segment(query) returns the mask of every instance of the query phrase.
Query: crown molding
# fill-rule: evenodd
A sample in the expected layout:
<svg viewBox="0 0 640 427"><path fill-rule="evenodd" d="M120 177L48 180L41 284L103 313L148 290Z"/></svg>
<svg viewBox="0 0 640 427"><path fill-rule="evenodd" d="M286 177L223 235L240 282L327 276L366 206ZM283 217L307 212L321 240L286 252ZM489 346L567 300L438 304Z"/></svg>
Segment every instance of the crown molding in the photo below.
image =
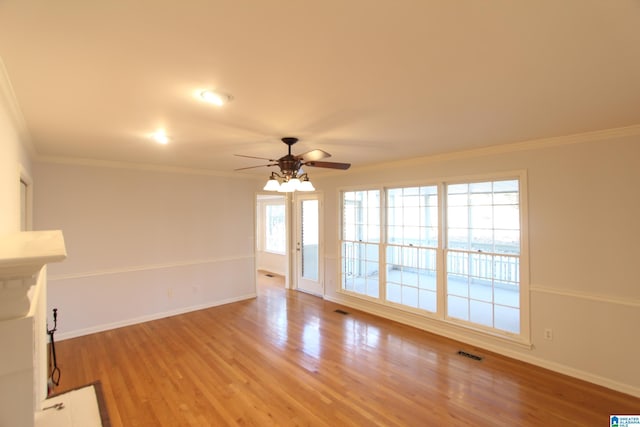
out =
<svg viewBox="0 0 640 427"><path fill-rule="evenodd" d="M409 159L386 162L354 168L355 171L361 171L385 169L403 166L438 162L495 155L534 150L544 149L568 145L615 139L633 136L640 136L640 124L635 124L630 126L606 129L561 136L551 137L489 146L480 148L437 154Z"/></svg>
<svg viewBox="0 0 640 427"><path fill-rule="evenodd" d="M55 156L36 156L34 161L38 163L51 164L59 164L122 169L171 173L192 175L211 176L260 181L264 178L251 175L209 170L184 167L179 167L141 163L128 162L69 157Z"/></svg>

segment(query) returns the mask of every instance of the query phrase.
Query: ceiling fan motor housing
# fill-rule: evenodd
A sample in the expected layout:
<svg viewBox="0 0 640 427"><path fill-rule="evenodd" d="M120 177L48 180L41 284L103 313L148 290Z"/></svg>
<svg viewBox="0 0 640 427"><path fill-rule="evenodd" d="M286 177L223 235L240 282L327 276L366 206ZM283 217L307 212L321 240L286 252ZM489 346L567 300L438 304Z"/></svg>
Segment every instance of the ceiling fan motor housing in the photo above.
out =
<svg viewBox="0 0 640 427"><path fill-rule="evenodd" d="M295 172L299 170L302 165L302 161L293 155L289 154L290 155L285 156L278 160L278 164L280 168L282 173L286 176L290 176L295 174Z"/></svg>
<svg viewBox="0 0 640 427"><path fill-rule="evenodd" d="M295 137L284 137L280 140L288 146L288 154L282 157L277 160L243 155L236 155L242 157L257 158L267 160L272 163L269 164L237 169L235 170L242 170L265 166L279 166L281 175L277 175L287 180L294 178L299 178L298 174L302 166L307 166L345 170L350 167L350 163L343 163L320 161L317 160L332 156L323 150L315 149L297 156L292 154L292 146L300 140Z"/></svg>

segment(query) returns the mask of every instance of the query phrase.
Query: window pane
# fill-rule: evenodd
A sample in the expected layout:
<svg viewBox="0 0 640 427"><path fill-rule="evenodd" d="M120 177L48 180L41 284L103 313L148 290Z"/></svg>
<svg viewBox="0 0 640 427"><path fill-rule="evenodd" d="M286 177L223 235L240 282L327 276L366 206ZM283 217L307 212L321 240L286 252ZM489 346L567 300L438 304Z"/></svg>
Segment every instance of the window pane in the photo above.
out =
<svg viewBox="0 0 640 427"><path fill-rule="evenodd" d="M488 302L493 302L493 293L492 282L489 280L484 280L475 278L471 279L469 287L470 294L470 298L477 300Z"/></svg>
<svg viewBox="0 0 640 427"><path fill-rule="evenodd" d="M499 255L460 251L447 251L447 289L448 301L454 301L457 305L453 306L454 312L448 311L449 316L471 321L478 324L511 332L519 330L519 320L514 321L514 310L519 313L520 300L519 283L519 256ZM464 319L460 313L460 298L465 299L469 308L469 317Z"/></svg>
<svg viewBox="0 0 640 427"><path fill-rule="evenodd" d="M393 284L389 283L387 285L387 294L386 299L391 302L400 303L402 302L401 286L397 284Z"/></svg>
<svg viewBox="0 0 640 427"><path fill-rule="evenodd" d="M496 281L494 284L494 299L495 303L503 306L507 306L513 308L519 308L520 304L519 299L519 288L517 284L504 282L500 282Z"/></svg>
<svg viewBox="0 0 640 427"><path fill-rule="evenodd" d="M419 292L419 303L418 307L424 310L432 312L437 312L437 296L436 292L423 290L421 289Z"/></svg>
<svg viewBox="0 0 640 427"><path fill-rule="evenodd" d="M319 256L318 249L319 231L318 226L319 222L318 213L319 200L303 200L301 206L302 215L301 216L301 233L302 237L301 242L301 256L302 260L301 265L301 277L316 281L318 280L318 260Z"/></svg>
<svg viewBox="0 0 640 427"><path fill-rule="evenodd" d="M490 206L493 204L492 201L492 194L490 193L481 193L477 194L471 194L469 198L469 205L476 206Z"/></svg>
<svg viewBox="0 0 640 427"><path fill-rule="evenodd" d="M402 243L403 241L403 228L400 226L391 226L389 227L388 228L388 236L387 234L388 243Z"/></svg>
<svg viewBox="0 0 640 427"><path fill-rule="evenodd" d="M414 311L421 310L438 313L437 302L443 298L447 305L442 309L444 317L458 319L503 333L520 333L520 242L521 236L519 179L391 188L382 193L377 190L343 192L342 233L342 285L345 290L407 307ZM438 188L445 188L446 203L444 207L439 206ZM442 258L444 256L444 272L437 271ZM384 286L385 293L380 295L380 285ZM444 246L439 236L444 231ZM439 220L440 213L445 214L444 221ZM381 276L387 281L383 284L379 282ZM380 212L383 203L387 212ZM383 217L387 223L380 224Z"/></svg>
<svg viewBox="0 0 640 427"><path fill-rule="evenodd" d="M462 206L467 206L468 204L468 195L466 194L454 194L450 192L448 196L447 201L449 207Z"/></svg>
<svg viewBox="0 0 640 427"><path fill-rule="evenodd" d="M380 205L379 194L378 190L370 191L348 192L343 193L343 213L342 236L343 240L367 241L376 242L380 241L380 214L379 209Z"/></svg>
<svg viewBox="0 0 640 427"><path fill-rule="evenodd" d="M519 279L520 227L519 194L519 180L505 180L470 183L467 188L459 184L447 186L448 211L447 216L447 244L448 242L446 285L448 300L453 304L447 308L449 316L471 321L477 324L507 331L519 331L519 308L520 302ZM463 313L461 299L467 299L468 314Z"/></svg>
<svg viewBox="0 0 640 427"><path fill-rule="evenodd" d="M470 248L472 251L476 251L493 252L494 249L493 244L493 229L471 229L470 232L471 236L470 237Z"/></svg>
<svg viewBox="0 0 640 427"><path fill-rule="evenodd" d="M469 192L472 193L491 193L492 191L492 182L476 182L478 183L473 183L469 184Z"/></svg>
<svg viewBox="0 0 640 427"><path fill-rule="evenodd" d="M284 254L286 250L285 210L284 204L280 205L266 205L265 208L266 225L265 230L265 251Z"/></svg>
<svg viewBox="0 0 640 427"><path fill-rule="evenodd" d="M469 225L468 214L469 214L467 206L451 207L451 205L448 210L447 222L449 227L456 228L467 228Z"/></svg>
<svg viewBox="0 0 640 427"><path fill-rule="evenodd" d="M468 191L469 185L467 184L450 184L452 185L448 185L448 194L467 194L469 190Z"/></svg>
<svg viewBox="0 0 640 427"><path fill-rule="evenodd" d="M449 295L453 295L460 296L465 298L469 296L469 290L468 277L460 275L454 274L449 274L447 277L447 291Z"/></svg>
<svg viewBox="0 0 640 427"><path fill-rule="evenodd" d="M504 307L496 305L495 308L495 328L503 330L514 333L520 333L520 314L518 309L508 307Z"/></svg>
<svg viewBox="0 0 640 427"><path fill-rule="evenodd" d="M469 249L469 228L448 228L448 247L451 249Z"/></svg>
<svg viewBox="0 0 640 427"><path fill-rule="evenodd" d="M507 180L505 181L493 181L493 191L497 193L500 192L508 192L519 193L519 180Z"/></svg>
<svg viewBox="0 0 640 427"><path fill-rule="evenodd" d="M494 232L494 237L495 243L494 250L496 253L515 254L520 254L520 231L506 230L495 229Z"/></svg>
<svg viewBox="0 0 640 427"><path fill-rule="evenodd" d="M489 229L493 228L493 210L492 206L474 206L469 208L470 228L482 228Z"/></svg>
<svg viewBox="0 0 640 427"><path fill-rule="evenodd" d="M501 205L499 206L495 206L493 210L495 217L495 224L496 228L516 230L520 230L519 211L518 206L508 205Z"/></svg>
<svg viewBox="0 0 640 427"><path fill-rule="evenodd" d="M411 307L418 308L418 289L412 287L402 286L402 304Z"/></svg>
<svg viewBox="0 0 640 427"><path fill-rule="evenodd" d="M341 251L342 273L342 289L380 299L379 290L379 247L377 243L380 239L380 193L377 189L367 191L349 191L343 193L342 208L342 247Z"/></svg>
<svg viewBox="0 0 640 427"><path fill-rule="evenodd" d="M470 300L470 316L469 321L486 326L493 327L493 305L490 303L482 302L478 301Z"/></svg>
<svg viewBox="0 0 640 427"><path fill-rule="evenodd" d="M469 316L468 299L450 295L447 299L447 303L448 315L451 317L460 319L465 320L469 320Z"/></svg>

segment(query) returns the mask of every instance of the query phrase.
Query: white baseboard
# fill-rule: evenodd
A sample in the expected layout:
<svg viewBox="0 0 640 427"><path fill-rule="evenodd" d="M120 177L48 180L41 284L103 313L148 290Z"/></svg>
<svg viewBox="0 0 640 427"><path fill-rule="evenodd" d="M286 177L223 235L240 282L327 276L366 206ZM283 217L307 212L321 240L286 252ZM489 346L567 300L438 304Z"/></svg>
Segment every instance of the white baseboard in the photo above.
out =
<svg viewBox="0 0 640 427"><path fill-rule="evenodd" d="M182 314L227 304L254 298L258 297L255 292L250 294L228 299L216 301L199 305L184 307L172 310L166 311L124 320L107 324L98 325L91 327L58 334L56 336L56 341L61 341L82 336L114 329L141 323Z"/></svg>
<svg viewBox="0 0 640 427"><path fill-rule="evenodd" d="M339 304L353 308L364 312L410 326L451 339L464 343L543 368L579 379L636 397L640 397L640 388L603 377L562 364L532 356L510 348L509 345L501 345L497 342L490 342L490 338L475 337L446 330L431 328L424 324L412 321L411 317L399 311L395 314L389 311L383 313L372 308L368 305L355 301L332 297L326 294L323 299Z"/></svg>

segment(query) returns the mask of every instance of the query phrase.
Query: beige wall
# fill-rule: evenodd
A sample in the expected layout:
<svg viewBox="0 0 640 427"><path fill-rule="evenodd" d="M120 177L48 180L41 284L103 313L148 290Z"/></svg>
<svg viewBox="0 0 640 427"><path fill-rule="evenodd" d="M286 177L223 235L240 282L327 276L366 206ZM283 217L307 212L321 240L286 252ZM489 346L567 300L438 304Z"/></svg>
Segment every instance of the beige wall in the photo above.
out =
<svg viewBox="0 0 640 427"><path fill-rule="evenodd" d="M636 164L640 158L640 128L625 132L604 132L579 138L539 142L539 149L530 149L537 144L521 144L495 149L436 157L353 171L348 174L314 178L315 187L325 192L326 290L327 298L407 323L511 356L640 396L640 370L637 366L637 356L640 352L637 328L640 323L640 290L637 266L640 256L640 167ZM430 183L433 179L448 178L526 169L528 177L528 200L530 271L531 348L524 348L483 334L467 332L450 324L422 318L388 307L371 304L336 291L339 286L339 213L339 190L345 186L356 186ZM553 341L545 340L543 335L545 328L553 329Z"/></svg>
<svg viewBox="0 0 640 427"><path fill-rule="evenodd" d="M29 154L26 148L26 143L19 108L15 102L10 82L0 58L0 235L20 230L20 189L19 185L21 170L29 174L31 166Z"/></svg>
<svg viewBox="0 0 640 427"><path fill-rule="evenodd" d="M37 229L62 229L69 254L65 263L49 266L49 306L59 308L59 329L61 339L247 298L255 296L254 259L254 196L257 185L256 181L240 178L124 168L69 164L34 163L34 178L36 182L34 224Z"/></svg>

